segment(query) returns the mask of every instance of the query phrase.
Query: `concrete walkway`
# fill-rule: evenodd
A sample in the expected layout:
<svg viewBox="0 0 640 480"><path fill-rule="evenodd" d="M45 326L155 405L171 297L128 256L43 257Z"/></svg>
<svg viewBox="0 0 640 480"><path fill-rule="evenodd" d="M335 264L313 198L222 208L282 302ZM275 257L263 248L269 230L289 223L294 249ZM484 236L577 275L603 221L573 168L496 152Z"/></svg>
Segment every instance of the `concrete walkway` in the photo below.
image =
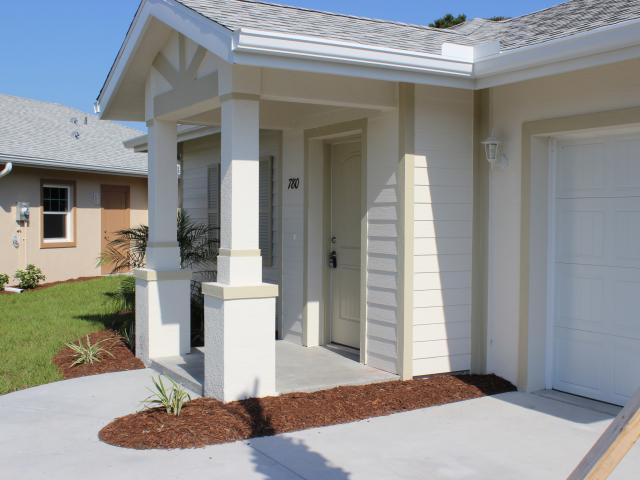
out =
<svg viewBox="0 0 640 480"><path fill-rule="evenodd" d="M83 378L51 384L0 397L0 477L14 480L63 479L200 479L275 479L279 480L302 479L564 479L612 418L605 414L534 395L513 393L384 417L361 422L188 451L131 451L102 444L96 437L98 430L115 417L127 414L139 408L152 374L149 369ZM640 479L640 449L636 446L615 474L614 479Z"/></svg>

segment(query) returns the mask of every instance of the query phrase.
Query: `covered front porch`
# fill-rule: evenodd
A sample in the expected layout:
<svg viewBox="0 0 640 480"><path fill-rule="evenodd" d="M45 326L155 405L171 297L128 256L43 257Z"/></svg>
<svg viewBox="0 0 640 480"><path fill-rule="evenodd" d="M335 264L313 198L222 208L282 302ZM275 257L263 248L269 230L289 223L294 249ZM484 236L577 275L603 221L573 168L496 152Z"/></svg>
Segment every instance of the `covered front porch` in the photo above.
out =
<svg viewBox="0 0 640 480"><path fill-rule="evenodd" d="M276 394L283 394L297 392L312 392L340 386L366 384L397 380L399 376L359 363L359 351L337 345L330 345L314 347L303 347L287 341L276 341ZM199 395L204 393L205 359L205 349L197 346L190 354L152 360L150 366L157 371L169 377Z"/></svg>
<svg viewBox="0 0 640 480"><path fill-rule="evenodd" d="M153 16L156 5L142 8L119 58L130 67L115 66L100 97L103 118L130 120L144 118L148 125L149 193L149 236L145 268L136 271L136 353L146 364L175 377L195 390L224 401L411 377L407 329L403 322L400 288L402 280L402 159L401 130L402 102L410 90L396 82L305 72L294 69L235 64L228 59L227 45L213 43L190 29L190 18ZM180 190L177 166L183 153L178 147L181 128L185 126L219 129L219 150L208 151L202 162L219 172L219 195L208 194L210 219L214 203L220 232L216 281L203 283L205 347L192 350L190 330L190 285L193 274L182 262L176 231L176 212L185 196L197 193ZM274 203L274 230L261 231L261 175L264 164L262 132L277 132L277 147L268 154L276 159L279 193L266 203ZM277 236L275 251L262 251L264 234ZM332 343L349 344L353 349L336 348Z"/></svg>

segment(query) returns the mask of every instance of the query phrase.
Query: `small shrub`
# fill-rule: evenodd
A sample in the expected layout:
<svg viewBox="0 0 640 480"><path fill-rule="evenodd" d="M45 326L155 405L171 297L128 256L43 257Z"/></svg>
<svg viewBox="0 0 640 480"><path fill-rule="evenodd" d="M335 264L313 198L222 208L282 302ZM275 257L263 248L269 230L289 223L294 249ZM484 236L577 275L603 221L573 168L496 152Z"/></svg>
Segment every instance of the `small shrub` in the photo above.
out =
<svg viewBox="0 0 640 480"><path fill-rule="evenodd" d="M0 290L3 290L5 286L9 283L9 276L5 274L0 274Z"/></svg>
<svg viewBox="0 0 640 480"><path fill-rule="evenodd" d="M112 353L100 345L108 339L105 339L92 344L88 335L86 337L86 345L83 344L81 339L78 344L72 343L65 344L69 348L74 351L74 360L71 366L89 364L93 364L100 361L103 354L107 354L114 358Z"/></svg>
<svg viewBox="0 0 640 480"><path fill-rule="evenodd" d="M120 313L123 312L133 312L135 309L135 277L129 276L125 276L122 280L117 291L112 294L112 298L114 310Z"/></svg>
<svg viewBox="0 0 640 480"><path fill-rule="evenodd" d="M124 325L119 329L119 334L123 341L130 350L135 354L135 328L133 324L129 323L128 325Z"/></svg>
<svg viewBox="0 0 640 480"><path fill-rule="evenodd" d="M170 378L169 380L171 384L167 389L162 379L159 375L157 378L153 378L154 390L149 389L152 395L145 399L143 402L146 408L152 408L161 407L165 410L167 414L176 416L180 415L185 403L191 400L191 398L187 391Z"/></svg>
<svg viewBox="0 0 640 480"><path fill-rule="evenodd" d="M18 270L15 275L15 277L19 282L18 287L22 289L35 289L39 284L47 278L45 276L39 268L32 264L28 264L25 270Z"/></svg>

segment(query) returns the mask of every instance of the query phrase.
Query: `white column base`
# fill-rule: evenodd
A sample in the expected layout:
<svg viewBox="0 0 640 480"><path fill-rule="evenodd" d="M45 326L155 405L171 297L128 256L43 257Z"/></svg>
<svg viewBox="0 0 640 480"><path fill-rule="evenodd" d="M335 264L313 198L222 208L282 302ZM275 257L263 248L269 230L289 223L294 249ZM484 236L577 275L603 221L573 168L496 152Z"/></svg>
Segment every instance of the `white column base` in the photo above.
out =
<svg viewBox="0 0 640 480"><path fill-rule="evenodd" d="M136 269L134 273L136 278L136 319L135 323L136 351L136 356L142 360L145 365L149 365L150 359L183 355L191 352L190 290L191 272L187 270L171 271L160 271L149 269Z"/></svg>
<svg viewBox="0 0 640 480"><path fill-rule="evenodd" d="M213 283L202 284L205 297L205 369L204 392L205 396L216 398L221 401L227 402L249 398L276 395L275 322L275 300L278 290L276 285L264 284L253 286L231 286Z"/></svg>

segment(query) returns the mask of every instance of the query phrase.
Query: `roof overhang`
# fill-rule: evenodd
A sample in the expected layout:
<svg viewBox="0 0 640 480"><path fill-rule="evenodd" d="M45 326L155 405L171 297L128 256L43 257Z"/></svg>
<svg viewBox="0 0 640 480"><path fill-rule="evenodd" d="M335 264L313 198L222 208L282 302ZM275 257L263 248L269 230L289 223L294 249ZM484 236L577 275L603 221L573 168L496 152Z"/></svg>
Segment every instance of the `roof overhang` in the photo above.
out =
<svg viewBox="0 0 640 480"><path fill-rule="evenodd" d="M148 175L146 171L137 170L124 167L112 167L74 163L56 160L33 157L0 154L0 163L11 163L15 166L19 166L48 169L92 173L104 174L134 177L147 177Z"/></svg>
<svg viewBox="0 0 640 480"><path fill-rule="evenodd" d="M211 135L220 134L220 128L213 126L182 126L178 127L177 138L178 143L202 138ZM127 140L122 143L127 148L131 149L135 152L142 153L148 152L148 135L141 135Z"/></svg>
<svg viewBox="0 0 640 480"><path fill-rule="evenodd" d="M232 31L173 0L143 0L135 16L127 35L97 100L97 105L102 118L135 121L145 120L145 82L153 60L174 29L229 63L392 81L470 89L481 89L640 57L640 20L629 21L522 48L501 51L497 42L474 46L444 44L440 55L415 52L309 36L264 31L247 28Z"/></svg>

